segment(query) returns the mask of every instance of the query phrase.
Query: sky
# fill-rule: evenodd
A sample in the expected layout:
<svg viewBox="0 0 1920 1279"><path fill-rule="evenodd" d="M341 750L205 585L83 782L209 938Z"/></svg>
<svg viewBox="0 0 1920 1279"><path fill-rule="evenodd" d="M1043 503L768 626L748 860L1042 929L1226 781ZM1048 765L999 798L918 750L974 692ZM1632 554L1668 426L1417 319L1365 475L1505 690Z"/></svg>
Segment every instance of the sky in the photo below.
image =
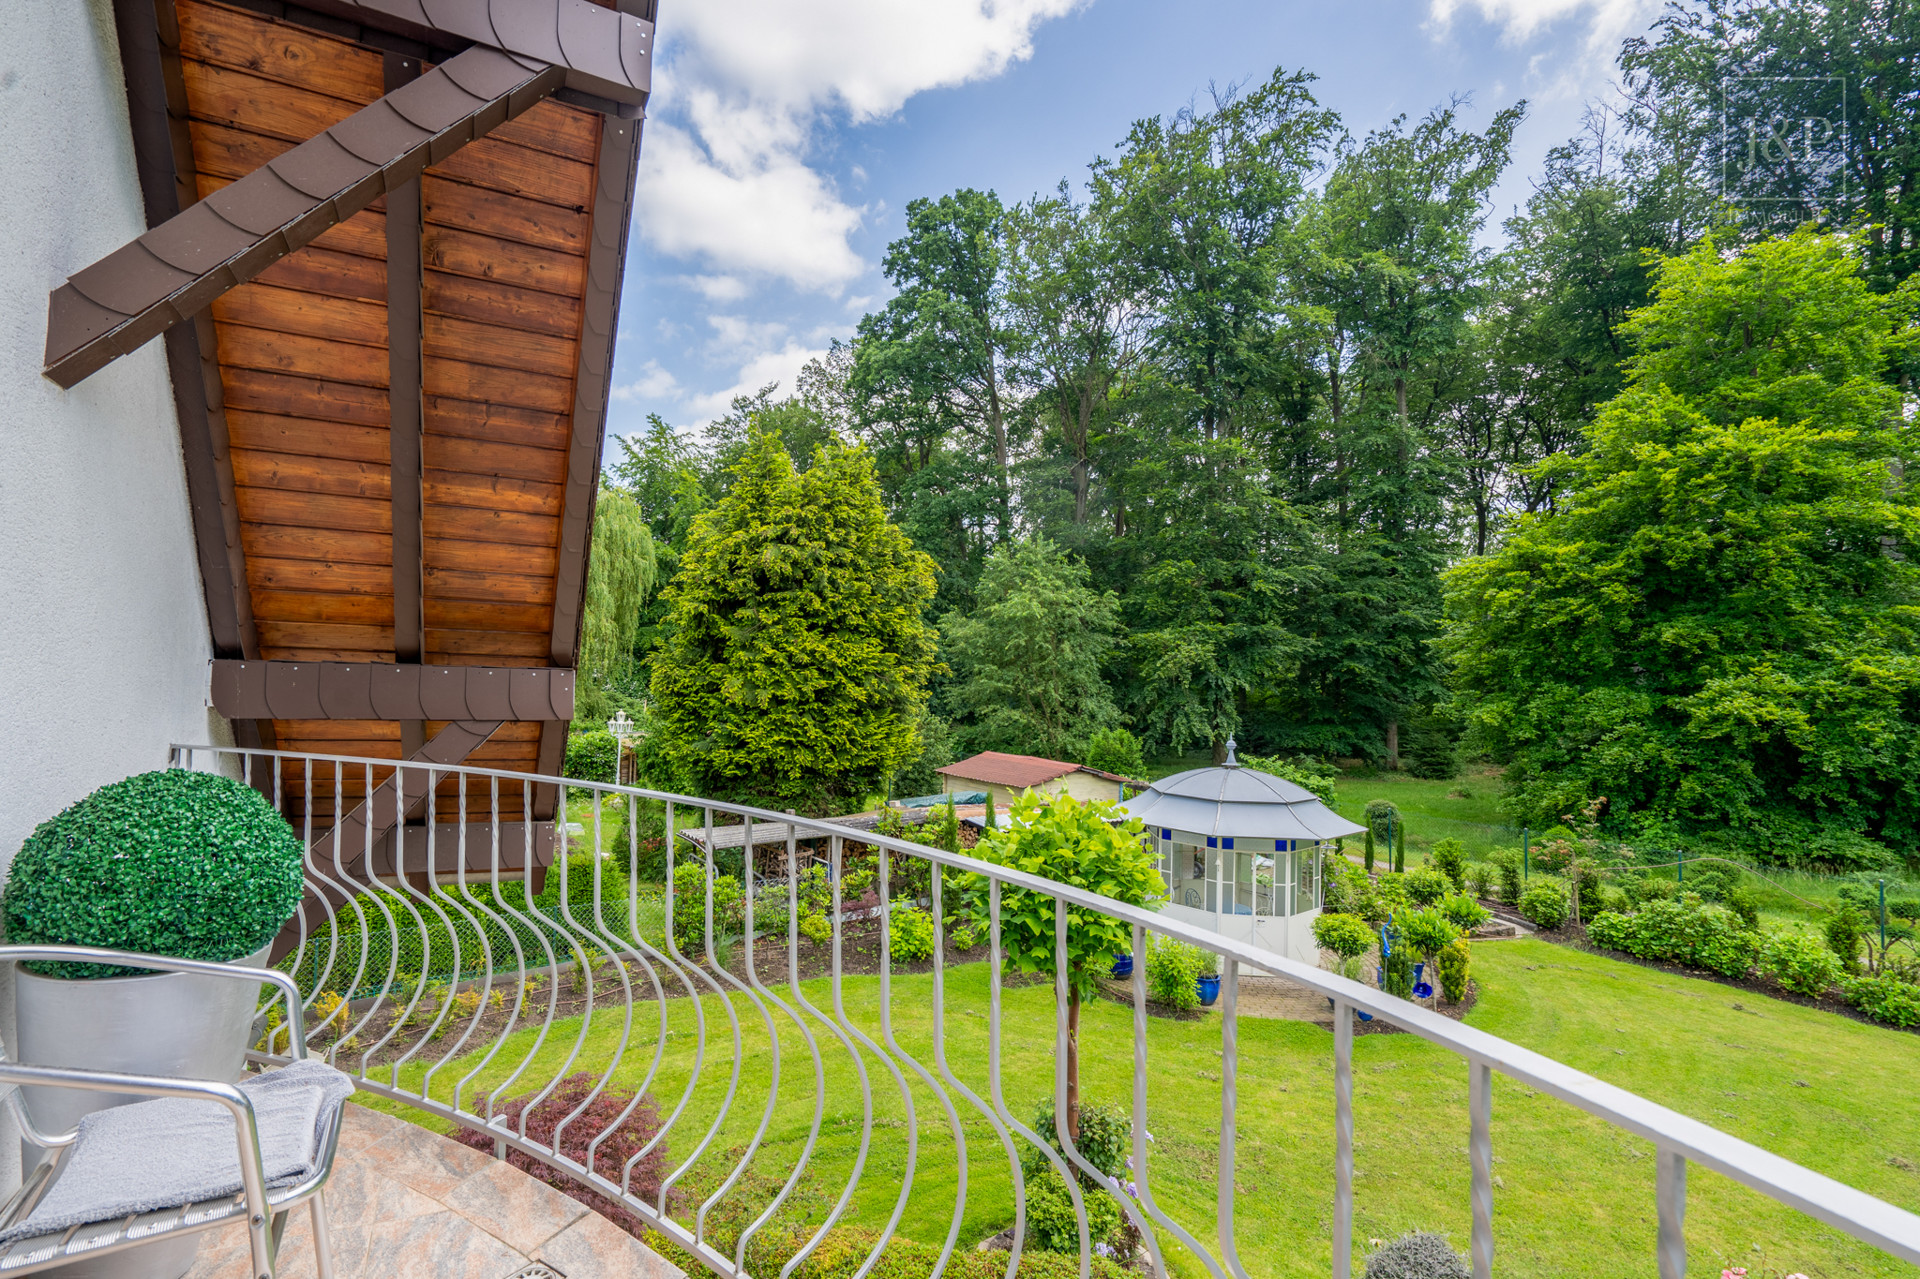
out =
<svg viewBox="0 0 1920 1279"><path fill-rule="evenodd" d="M1133 120L1208 103L1209 88L1263 82L1278 65L1316 74L1315 94L1355 135L1470 94L1462 124L1474 130L1519 98L1530 102L1510 168L1496 191L1492 227L1524 201L1547 150L1576 133L1585 104L1610 91L1619 42L1657 17L1659 0L871 0L663 0L623 293L609 424L612 435L635 433L652 413L683 430L698 430L739 396L774 381L788 392L800 367L892 295L880 267L888 242L902 234L907 202L965 187L993 190L1010 203L1085 177L1094 156L1114 154Z"/></svg>

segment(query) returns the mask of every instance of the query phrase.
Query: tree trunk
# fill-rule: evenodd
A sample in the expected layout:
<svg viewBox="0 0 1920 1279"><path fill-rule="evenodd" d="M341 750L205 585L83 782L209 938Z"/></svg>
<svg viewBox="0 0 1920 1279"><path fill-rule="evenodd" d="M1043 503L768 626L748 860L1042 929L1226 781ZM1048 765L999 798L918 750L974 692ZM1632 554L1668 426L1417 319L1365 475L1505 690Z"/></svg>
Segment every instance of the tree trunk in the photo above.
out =
<svg viewBox="0 0 1920 1279"><path fill-rule="evenodd" d="M1225 765L1227 754L1225 741L1221 739L1215 739L1212 745L1212 765L1217 766Z"/></svg>
<svg viewBox="0 0 1920 1279"><path fill-rule="evenodd" d="M1400 767L1399 742L1399 726L1397 720L1389 720L1386 726L1386 738L1388 762L1389 769L1397 771Z"/></svg>
<svg viewBox="0 0 1920 1279"><path fill-rule="evenodd" d="M1065 1131L1077 1147L1080 1133L1079 1126L1080 1096L1078 1062L1078 1041L1080 998L1077 990L1069 989L1067 1025L1066 1080L1066 1102Z"/></svg>

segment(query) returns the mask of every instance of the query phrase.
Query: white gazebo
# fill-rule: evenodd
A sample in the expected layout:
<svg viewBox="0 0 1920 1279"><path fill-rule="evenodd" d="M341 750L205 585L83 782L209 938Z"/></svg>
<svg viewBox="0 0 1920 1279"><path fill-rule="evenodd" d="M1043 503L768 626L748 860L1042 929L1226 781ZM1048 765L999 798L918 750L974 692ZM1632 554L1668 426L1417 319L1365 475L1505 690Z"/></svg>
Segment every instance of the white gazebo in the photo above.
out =
<svg viewBox="0 0 1920 1279"><path fill-rule="evenodd" d="M1237 764L1231 740L1225 765L1190 770L1161 779L1119 807L1146 825L1160 856L1168 896L1167 915L1311 964L1320 957L1310 928L1321 907L1323 861L1339 837L1364 834L1365 828L1339 816L1303 787L1281 778Z"/></svg>

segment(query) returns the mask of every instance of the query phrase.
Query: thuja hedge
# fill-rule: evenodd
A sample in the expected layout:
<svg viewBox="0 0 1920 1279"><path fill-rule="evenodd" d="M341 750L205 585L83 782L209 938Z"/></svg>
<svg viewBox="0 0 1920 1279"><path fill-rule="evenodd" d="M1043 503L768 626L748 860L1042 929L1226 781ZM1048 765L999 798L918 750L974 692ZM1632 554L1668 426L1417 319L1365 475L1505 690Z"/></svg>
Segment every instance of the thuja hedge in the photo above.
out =
<svg viewBox="0 0 1920 1279"><path fill-rule="evenodd" d="M137 775L100 788L39 826L14 858L0 907L11 944L76 944L207 961L228 961L248 956L266 946L299 905L303 890L302 845L291 829L259 793L235 780L212 774L171 769ZM121 976L133 971L105 964L29 964L33 971L70 978Z"/></svg>

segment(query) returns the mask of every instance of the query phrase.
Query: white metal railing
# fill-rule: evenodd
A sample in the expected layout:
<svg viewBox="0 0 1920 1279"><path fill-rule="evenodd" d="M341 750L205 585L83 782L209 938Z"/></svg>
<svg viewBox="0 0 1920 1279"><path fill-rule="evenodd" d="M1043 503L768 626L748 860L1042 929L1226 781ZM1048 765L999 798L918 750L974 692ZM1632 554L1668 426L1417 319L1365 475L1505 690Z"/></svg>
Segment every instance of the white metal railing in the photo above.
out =
<svg viewBox="0 0 1920 1279"><path fill-rule="evenodd" d="M1032 1143L1061 1174L1075 1204L1083 1279L1091 1272L1087 1211L1068 1164L1098 1178L1099 1172L1061 1131L1063 1157L1011 1112L1003 1089L1001 891L1017 888L1051 897L1057 905L1054 1115L1064 1114L1067 1044L1067 907L1091 909L1125 924L1142 959L1150 933L1206 949L1220 959L1220 1140L1212 1240L1189 1231L1155 1197L1147 1151L1148 1031L1145 963L1135 961L1131 985L1133 1194L1118 1195L1159 1276L1168 1273L1163 1245L1187 1251L1214 1279L1248 1279L1236 1254L1236 1150L1239 1063L1238 985L1242 971L1283 977L1333 1001L1333 1277L1350 1279L1354 1266L1354 1014L1364 1012L1454 1053L1467 1064L1472 1264L1475 1279L1493 1270L1492 1074L1496 1071L1654 1144L1658 1275L1683 1279L1688 1165L1701 1165L1908 1262L1920 1263L1920 1217L1636 1095L1379 990L1154 912L925 845L824 821L646 789L473 768L226 747L174 746L171 762L243 776L272 797L307 841L308 897L287 966L301 984L309 1047L355 1075L359 1086L491 1137L628 1209L722 1277L745 1274L749 1242L773 1220L810 1166L830 1104L819 1030L847 1057L863 1117L857 1157L831 1209L779 1272L783 1279L846 1217L873 1149L876 1087L895 1090L906 1115L904 1169L886 1226L858 1275L865 1277L907 1207L923 1156L910 1081L935 1096L953 1146L934 1156L957 1175L952 1219L935 1274L960 1242L970 1157L963 1112L979 1116L1008 1161L1016 1215L1007 1278L1013 1279L1026 1238L1019 1142ZM941 919L944 876L930 868L974 872L988 880L987 1096L958 1079L948 1057L945 931L935 923L931 975L932 1066L899 1042L894 1025L889 938L892 866L925 865L933 919ZM704 900L675 900L675 836L667 837L667 888L656 913L631 885L594 857L592 893L574 899L564 850L568 795L592 797L590 847L600 850L607 801L626 809L629 872L638 868L640 803L665 804L667 832L699 830ZM743 822L745 937L752 938L756 908L754 823L783 823L785 994L763 980L747 943L738 971L716 954L714 830ZM783 1025L803 1042L815 1098L808 1133L777 1191L727 1252L713 1245L710 1211L743 1179L767 1140L781 1088ZM852 914L840 895L848 843L876 850L879 922L878 1043L847 1013L842 943ZM808 995L800 976L800 840L825 840L832 881L830 1008L823 1010ZM615 1173L594 1153L660 1080L671 1035L668 1005L685 996L697 1023L686 1080L660 1100L660 1131ZM616 1016L620 1028L594 1084L546 1142L504 1115L499 1101L547 1097L579 1063L595 1017ZM740 1101L743 1066L754 1021L770 1051L767 1099L745 1145L726 1149L717 1139ZM538 904L530 883L514 876L537 860L537 788L557 788L556 914ZM632 1090L635 1099L593 1136L585 1162L563 1154L563 1132L609 1086ZM635 1165L670 1139L688 1149L654 1192L643 1198L631 1184ZM425 816L424 856L392 837L387 875L377 874L381 809L390 822ZM701 1160L733 1159L718 1185L695 1206L670 1193ZM401 967L402 934L420 939L424 957L438 938L454 950L445 969ZM704 945L698 955L682 954L672 921L689 906L702 914ZM584 977L584 1006L560 1009L561 974ZM354 810L348 791L372 797L373 815ZM623 901L602 895L615 877L629 884ZM454 824L438 822L442 804L458 804ZM316 1007L326 991L348 996L331 1007ZM287 1055L268 1037L263 1062ZM316 812L316 779L331 798Z"/></svg>

